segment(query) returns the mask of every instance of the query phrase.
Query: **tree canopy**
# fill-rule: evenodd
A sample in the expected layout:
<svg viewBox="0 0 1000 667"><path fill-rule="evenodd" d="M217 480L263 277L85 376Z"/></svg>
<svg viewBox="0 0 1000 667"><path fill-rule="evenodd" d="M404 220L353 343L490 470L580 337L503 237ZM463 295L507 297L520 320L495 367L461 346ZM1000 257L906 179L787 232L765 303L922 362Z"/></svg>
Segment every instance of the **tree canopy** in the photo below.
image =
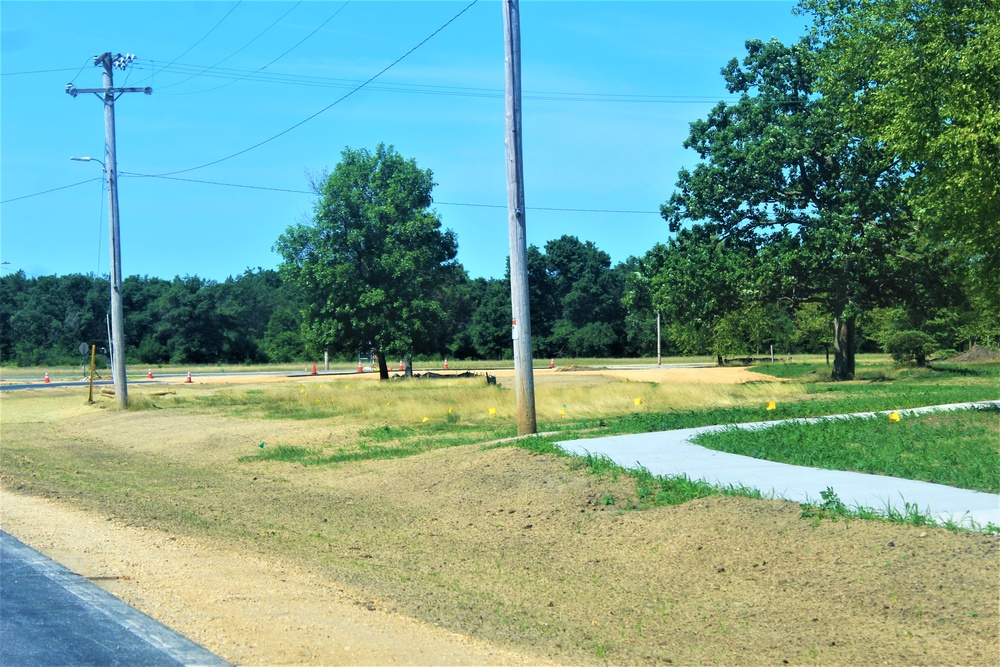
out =
<svg viewBox="0 0 1000 667"><path fill-rule="evenodd" d="M344 149L337 167L319 186L312 222L291 225L274 246L283 259L279 272L300 288L304 304L303 325L307 341L317 350L326 348L339 351L373 348L380 359L382 378L388 378L386 353L410 354L445 317L440 298L446 283L457 276L453 267L458 245L453 231L442 231L439 216L431 210L432 171L418 168L414 159L404 159L392 146L378 145L374 151Z"/></svg>
<svg viewBox="0 0 1000 667"><path fill-rule="evenodd" d="M822 42L819 88L849 128L876 141L909 172L906 193L915 214L937 237L961 248L996 305L1000 305L1000 149L1000 2L987 0L804 0L801 8L815 17L815 34Z"/></svg>
<svg viewBox="0 0 1000 667"><path fill-rule="evenodd" d="M734 245L756 248L760 260L750 277L764 302L782 296L794 304L813 301L825 304L833 319L834 378L853 378L856 315L888 296L887 280L895 247L913 230L908 211L901 198L902 173L876 142L844 132L835 111L817 91L817 42L809 36L790 46L777 41L748 40L743 62L733 59L722 71L729 92L741 96L734 104L720 102L705 119L694 122L684 146L695 149L702 161L693 171L680 170L676 190L660 210L674 232L686 222L701 223L709 233Z"/></svg>

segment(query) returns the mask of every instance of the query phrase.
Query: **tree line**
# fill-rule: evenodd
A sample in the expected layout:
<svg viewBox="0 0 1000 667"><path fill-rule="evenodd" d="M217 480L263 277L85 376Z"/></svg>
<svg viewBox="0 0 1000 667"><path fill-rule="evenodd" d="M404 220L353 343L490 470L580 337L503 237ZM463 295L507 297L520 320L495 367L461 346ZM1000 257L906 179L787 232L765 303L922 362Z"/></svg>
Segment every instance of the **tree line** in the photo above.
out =
<svg viewBox="0 0 1000 667"><path fill-rule="evenodd" d="M829 352L832 341L831 315L819 303L756 299L753 285L728 282L735 259L719 240L700 230L684 231L668 243L656 245L643 256L613 265L608 254L593 244L568 235L528 249L534 354L537 358L650 357L656 353L656 307L661 308L664 355L714 354L722 360L768 354L772 346L777 354ZM372 342L355 338L318 342L304 324L308 306L301 289L273 269L250 270L220 282L189 276L170 279L131 275L123 281L126 351L129 362L189 364L299 362L320 359L325 349L336 358L353 359L360 352L367 355ZM0 360L4 365L31 366L80 362L77 348L81 342L106 348L109 287L106 277L75 274L30 278L19 271L0 277ZM1000 316L939 266L906 295L894 294L895 305L870 309L859 316L858 350L900 352L919 348L931 352L963 348L972 342L1000 343ZM386 347L386 355L432 358L504 360L512 359L509 278L472 278L457 265L439 286L441 312L426 334L408 341L410 347Z"/></svg>

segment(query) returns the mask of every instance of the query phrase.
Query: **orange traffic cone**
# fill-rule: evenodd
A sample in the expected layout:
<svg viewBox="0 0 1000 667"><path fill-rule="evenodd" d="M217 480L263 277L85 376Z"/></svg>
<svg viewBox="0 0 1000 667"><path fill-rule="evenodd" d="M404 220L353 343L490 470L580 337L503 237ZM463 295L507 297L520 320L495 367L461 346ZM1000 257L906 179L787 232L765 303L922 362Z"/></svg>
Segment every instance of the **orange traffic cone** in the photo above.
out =
<svg viewBox="0 0 1000 667"><path fill-rule="evenodd" d="M444 370L448 370L448 362L447 358L445 358L444 363Z"/></svg>
<svg viewBox="0 0 1000 667"><path fill-rule="evenodd" d="M185 382L187 383L191 383L193 382L191 374L190 370L189 372L188 370Z"/></svg>
<svg viewBox="0 0 1000 667"><path fill-rule="evenodd" d="M550 369L554 369L555 365L554 362L554 358L551 358L549 367Z"/></svg>
<svg viewBox="0 0 1000 667"><path fill-rule="evenodd" d="M46 370L45 374L44 372L44 377L43 382L46 383L50 383L50 380L49 375Z"/></svg>
<svg viewBox="0 0 1000 667"><path fill-rule="evenodd" d="M147 375L148 379L153 379L154 377L151 368L149 368L148 371Z"/></svg>
<svg viewBox="0 0 1000 667"><path fill-rule="evenodd" d="M358 374L363 372L363 368L362 363L359 359L359 361L357 369Z"/></svg>
<svg viewBox="0 0 1000 667"><path fill-rule="evenodd" d="M314 375L318 375L316 363L315 362L312 366L312 370L311 374Z"/></svg>
<svg viewBox="0 0 1000 667"><path fill-rule="evenodd" d="M402 360L400 360L398 369L399 371L403 371L404 369L404 365Z"/></svg>

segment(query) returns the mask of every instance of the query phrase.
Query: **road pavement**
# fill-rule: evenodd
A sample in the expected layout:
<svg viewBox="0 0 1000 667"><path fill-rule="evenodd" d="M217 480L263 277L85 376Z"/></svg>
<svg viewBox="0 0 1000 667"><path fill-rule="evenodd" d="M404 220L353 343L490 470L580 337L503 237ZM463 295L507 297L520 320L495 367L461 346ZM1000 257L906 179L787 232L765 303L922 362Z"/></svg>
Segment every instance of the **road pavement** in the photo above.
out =
<svg viewBox="0 0 1000 667"><path fill-rule="evenodd" d="M228 664L202 647L124 603L87 580L25 545L5 532L0 531L0 664L4 667L108 666L139 667L224 666Z"/></svg>

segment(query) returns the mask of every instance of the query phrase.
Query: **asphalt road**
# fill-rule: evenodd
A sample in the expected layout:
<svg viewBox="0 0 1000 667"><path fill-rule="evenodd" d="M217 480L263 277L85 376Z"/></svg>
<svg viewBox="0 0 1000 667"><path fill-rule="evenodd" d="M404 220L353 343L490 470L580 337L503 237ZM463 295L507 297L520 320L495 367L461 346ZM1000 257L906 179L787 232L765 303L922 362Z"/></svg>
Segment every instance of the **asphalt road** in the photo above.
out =
<svg viewBox="0 0 1000 667"><path fill-rule="evenodd" d="M25 545L5 532L0 531L0 665L7 667L25 667L112 666L137 667L224 666L228 663L177 633L124 603L87 580Z"/></svg>

